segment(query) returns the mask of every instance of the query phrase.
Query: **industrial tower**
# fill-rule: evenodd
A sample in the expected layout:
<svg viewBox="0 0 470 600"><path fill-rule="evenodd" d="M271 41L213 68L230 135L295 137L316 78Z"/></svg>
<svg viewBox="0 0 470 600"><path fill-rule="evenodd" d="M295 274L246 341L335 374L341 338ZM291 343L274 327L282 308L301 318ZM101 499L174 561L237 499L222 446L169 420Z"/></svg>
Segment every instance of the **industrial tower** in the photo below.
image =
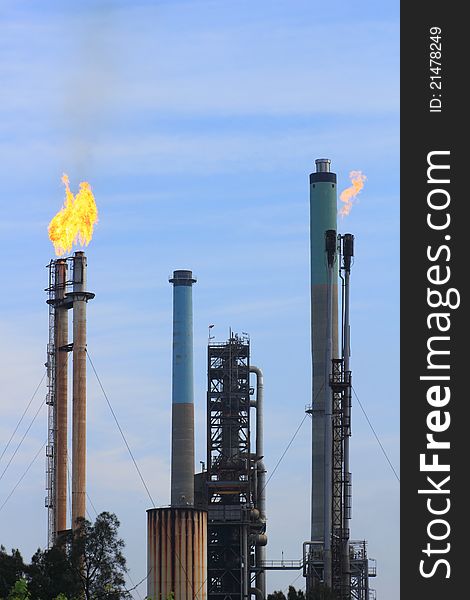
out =
<svg viewBox="0 0 470 600"><path fill-rule="evenodd" d="M253 597L266 598L265 574L263 566L267 541L266 530L265 470L263 458L263 376L260 369L250 365L250 343L248 337L232 334L226 343L208 343L207 433L207 470L196 476L197 497L208 513L208 600L244 600ZM256 440L254 449L251 440L251 408L256 410ZM251 399L255 389L250 386L250 373L256 374L256 399Z"/></svg>
<svg viewBox="0 0 470 600"><path fill-rule="evenodd" d="M354 238L351 234L337 235L336 174L330 171L330 159L317 159L315 173L310 174L311 261L312 403L308 410L312 418L312 468L311 539L304 543L303 566L307 591L323 588L331 589L338 600L370 600L369 577L375 575L375 565L369 565L366 541L350 541L350 526L352 498L349 458L349 440L351 433L351 389L349 303L349 282L353 253ZM338 324L338 280L341 279L341 320Z"/></svg>
<svg viewBox="0 0 470 600"><path fill-rule="evenodd" d="M47 495L45 503L48 510L48 548L52 547L56 542L60 533L66 531L67 483L68 457L67 439L68 423L68 353L72 352L73 357L72 440L72 512L71 529L77 527L77 519L84 518L86 509L86 306L88 301L94 298L94 294L86 291L86 282L87 260L83 251L78 251L71 257L52 260L49 265L48 303L49 307L49 341L47 349L47 369L48 389L46 400L48 407L48 443L46 447L46 479ZM73 309L73 339L71 344L68 340L68 309ZM73 276L68 280L69 264Z"/></svg>
<svg viewBox="0 0 470 600"><path fill-rule="evenodd" d="M167 600L173 592L175 600L207 600L207 512L194 504L194 404L193 381L193 332L192 287L196 280L191 270L175 270L169 282L173 285L173 336L172 359L172 424L171 481L171 507L151 508L147 512L147 560L148 564L147 597L151 600Z"/></svg>

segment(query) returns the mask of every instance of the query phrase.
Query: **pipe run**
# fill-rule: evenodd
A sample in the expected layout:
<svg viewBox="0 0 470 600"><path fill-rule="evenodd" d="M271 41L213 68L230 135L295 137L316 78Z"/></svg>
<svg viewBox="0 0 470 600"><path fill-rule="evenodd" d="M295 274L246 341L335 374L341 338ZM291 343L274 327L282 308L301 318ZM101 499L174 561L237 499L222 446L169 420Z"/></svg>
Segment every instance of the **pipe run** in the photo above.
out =
<svg viewBox="0 0 470 600"><path fill-rule="evenodd" d="M351 387L350 368L350 274L351 264L354 253L354 236L351 234L345 234L342 239L343 245L344 278L343 283L343 360L345 377L349 377L344 400L344 414L345 428L343 477L344 481L343 514L343 526L345 533L343 549L344 585L346 589L350 589L350 578L351 572L349 542L350 518L350 511L349 500L351 480L350 465L350 452L351 420Z"/></svg>
<svg viewBox="0 0 470 600"><path fill-rule="evenodd" d="M259 519L261 523L266 524L266 468L263 460L264 454L264 388L263 373L261 369L253 365L250 365L250 372L256 374L256 400L250 404L256 408L256 433L257 479L257 508L260 514ZM266 597L266 571L258 571L256 578L256 587L262 593L262 598ZM257 566L264 563L266 559L266 549L265 545L257 545L255 548L255 557Z"/></svg>

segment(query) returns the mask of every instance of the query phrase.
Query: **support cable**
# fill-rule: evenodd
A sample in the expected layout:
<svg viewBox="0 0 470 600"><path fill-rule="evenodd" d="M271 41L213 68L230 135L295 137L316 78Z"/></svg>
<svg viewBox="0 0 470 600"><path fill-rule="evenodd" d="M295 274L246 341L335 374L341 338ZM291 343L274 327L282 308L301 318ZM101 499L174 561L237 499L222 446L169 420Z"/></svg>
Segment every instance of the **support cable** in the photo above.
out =
<svg viewBox="0 0 470 600"><path fill-rule="evenodd" d="M3 503L0 507L0 511L2 510L15 491L34 463L37 459L41 451L43 450L47 443L47 441L43 443L42 444L37 452L20 478L7 497Z"/></svg>
<svg viewBox="0 0 470 600"><path fill-rule="evenodd" d="M288 586L288 587L283 590L283 593L288 593L290 587L293 586L296 581L303 575L302 571Z"/></svg>
<svg viewBox="0 0 470 600"><path fill-rule="evenodd" d="M89 502L96 516L98 516L98 513L87 491L86 494L86 495Z"/></svg>
<svg viewBox="0 0 470 600"><path fill-rule="evenodd" d="M6 472L14 458L21 446L23 442L30 430L41 410L45 406L41 401L41 403L33 418L31 422L17 446L9 461L0 476L0 481L1 481Z"/></svg>
<svg viewBox="0 0 470 600"><path fill-rule="evenodd" d="M309 413L305 413L303 418L296 430L285 449L280 457L277 462L269 477L268 478L262 491L264 490L275 473L280 464L285 456L296 437L307 417Z"/></svg>
<svg viewBox="0 0 470 600"><path fill-rule="evenodd" d="M139 585L147 578L147 576L141 581L136 585L134 583L128 571L124 574L127 576L130 582L133 587L125 591L130 592L135 589L140 599L143 600L138 589L135 588ZM99 515L91 499L90 495L86 491L86 496L88 501L94 512L96 517ZM68 478L70 482L70 459L68 456L67 464L67 468ZM91 521L91 517L87 508L86 510L87 514L90 521Z"/></svg>
<svg viewBox="0 0 470 600"><path fill-rule="evenodd" d="M126 574L130 582L133 587L129 589L126 590L127 593L131 592L135 590L140 599L141 600L142 600L142 597L138 589L138 585L139 587L143 582L147 580L149 575L151 571L151 568L148 573L136 584L133 581L128 571Z"/></svg>
<svg viewBox="0 0 470 600"><path fill-rule="evenodd" d="M384 448L376 432L373 427L371 422L357 394L353 386L351 386L353 390L355 396L364 415L375 437L375 438L379 445L387 461L397 480L400 484L400 479L395 469Z"/></svg>
<svg viewBox="0 0 470 600"><path fill-rule="evenodd" d="M67 477L69 486L69 496L70 512L70 516L72 513L72 495L70 491L71 469L72 468L70 456L68 454L67 459ZM98 515L96 509L93 504L87 491L86 493L85 491L88 502L91 506L97 517ZM89 520L91 523L91 515L88 509L89 508L85 508Z"/></svg>
<svg viewBox="0 0 470 600"><path fill-rule="evenodd" d="M95 368L88 350L86 350L87 356L106 401L117 426L131 458L143 485L151 502L153 507L157 507L152 497L139 468L132 452L125 436L110 402Z"/></svg>
<svg viewBox="0 0 470 600"><path fill-rule="evenodd" d="M0 462L3 457L9 446L26 414L42 384L46 376L46 372L44 372L42 377L31 398L16 426L0 457Z"/></svg>
<svg viewBox="0 0 470 600"><path fill-rule="evenodd" d="M278 467L289 449L307 417L309 413L307 411L303 418L284 451L275 466L261 491L263 491L273 476ZM313 409L313 405L318 396L321 392L325 384L322 384L316 395L312 404L312 411Z"/></svg>
<svg viewBox="0 0 470 600"><path fill-rule="evenodd" d="M156 508L156 504L153 499L142 475L121 427L107 395L95 368L89 353L86 349L87 356L100 387L121 435L136 469L153 507ZM194 595L194 600L196 600L199 596L199 592L202 586L194 593L194 589L191 581L178 553L175 551L175 556L179 563L185 575L187 581L191 587ZM145 579L147 579L151 571L149 571ZM170 535L167 533L168 540L170 540Z"/></svg>

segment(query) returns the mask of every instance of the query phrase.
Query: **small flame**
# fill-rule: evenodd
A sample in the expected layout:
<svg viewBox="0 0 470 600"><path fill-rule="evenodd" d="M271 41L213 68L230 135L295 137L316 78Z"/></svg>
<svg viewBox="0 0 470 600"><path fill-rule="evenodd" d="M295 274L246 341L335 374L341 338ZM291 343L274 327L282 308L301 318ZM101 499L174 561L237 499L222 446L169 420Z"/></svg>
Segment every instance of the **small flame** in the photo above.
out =
<svg viewBox="0 0 470 600"><path fill-rule="evenodd" d="M78 244L82 246L88 245L91 240L94 226L98 220L98 213L94 197L88 182L81 182L79 186L79 192L74 196L70 189L68 176L65 173L62 177L62 182L64 183L66 196L63 208L56 214L49 224L48 229L49 237L53 244L55 249L56 255L59 256L71 251L73 245Z"/></svg>
<svg viewBox="0 0 470 600"><path fill-rule="evenodd" d="M340 200L344 203L339 212L342 217L349 215L353 205L353 202L357 195L362 189L364 186L364 181L366 180L366 176L360 171L351 171L349 175L352 185L344 190L340 195Z"/></svg>

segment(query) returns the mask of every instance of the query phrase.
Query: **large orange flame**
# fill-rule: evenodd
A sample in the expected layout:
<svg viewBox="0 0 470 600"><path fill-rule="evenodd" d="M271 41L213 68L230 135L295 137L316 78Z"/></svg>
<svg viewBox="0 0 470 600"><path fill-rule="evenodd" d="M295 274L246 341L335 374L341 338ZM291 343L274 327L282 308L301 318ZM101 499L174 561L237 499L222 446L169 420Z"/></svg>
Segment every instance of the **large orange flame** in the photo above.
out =
<svg viewBox="0 0 470 600"><path fill-rule="evenodd" d="M349 215L353 205L353 202L357 195L362 189L364 186L364 181L366 180L366 176L360 171L351 171L349 175L352 185L344 190L340 195L340 200L344 203L339 212L342 217Z"/></svg>
<svg viewBox="0 0 470 600"><path fill-rule="evenodd" d="M91 240L94 226L98 220L98 213L94 197L88 182L81 182L79 186L79 192L74 196L70 189L68 176L65 173L62 177L62 181L65 185L65 191L66 195L63 207L54 217L49 224L48 229L49 237L53 244L55 249L56 255L60 256L71 251L73 245L78 244L82 246L88 245Z"/></svg>

